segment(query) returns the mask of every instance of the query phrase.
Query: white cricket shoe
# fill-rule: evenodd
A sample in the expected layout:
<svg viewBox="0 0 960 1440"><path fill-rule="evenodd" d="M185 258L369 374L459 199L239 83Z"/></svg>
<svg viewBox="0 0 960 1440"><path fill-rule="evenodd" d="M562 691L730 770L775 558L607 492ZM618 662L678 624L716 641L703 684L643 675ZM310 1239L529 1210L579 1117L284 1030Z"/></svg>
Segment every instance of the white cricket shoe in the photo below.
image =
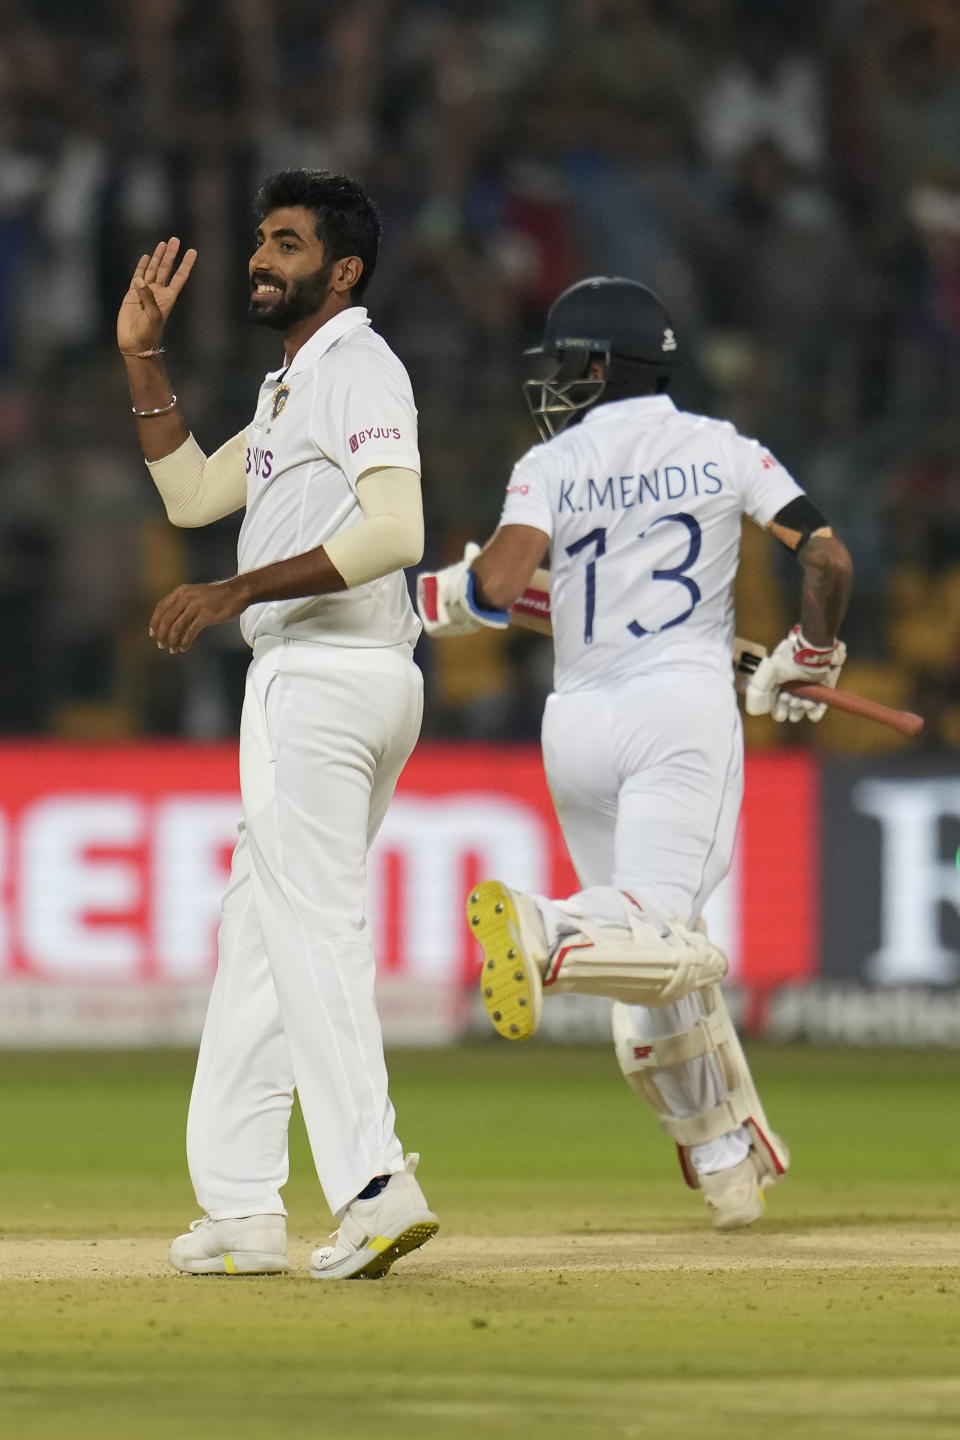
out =
<svg viewBox="0 0 960 1440"><path fill-rule="evenodd" d="M700 1174L698 1178L714 1227L719 1230L729 1230L748 1226L761 1217L765 1204L764 1190L782 1179L784 1170L777 1170L762 1149L754 1145L741 1162L734 1166L711 1174ZM784 1169L789 1162L789 1153L779 1137L774 1137Z"/></svg>
<svg viewBox="0 0 960 1440"><path fill-rule="evenodd" d="M169 1249L169 1261L178 1271L194 1274L226 1274L230 1275L284 1273L289 1270L285 1216L273 1214L265 1214L217 1221L207 1216L193 1222L188 1232L175 1238Z"/></svg>
<svg viewBox="0 0 960 1440"><path fill-rule="evenodd" d="M480 980L481 999L494 1027L506 1040L526 1039L534 1034L540 1022L543 999L543 979L548 961L547 935L540 912L530 898L498 881L483 881L471 891L467 901L467 920L484 953L484 962Z"/></svg>
<svg viewBox="0 0 960 1440"><path fill-rule="evenodd" d="M438 1218L428 1207L424 1194L414 1175L420 1155L413 1153L406 1156L404 1170L391 1176L379 1195L367 1200L355 1199L347 1209L330 1246L319 1248L311 1254L310 1275L316 1279L379 1279L386 1275L394 1261L423 1245L438 1231Z"/></svg>

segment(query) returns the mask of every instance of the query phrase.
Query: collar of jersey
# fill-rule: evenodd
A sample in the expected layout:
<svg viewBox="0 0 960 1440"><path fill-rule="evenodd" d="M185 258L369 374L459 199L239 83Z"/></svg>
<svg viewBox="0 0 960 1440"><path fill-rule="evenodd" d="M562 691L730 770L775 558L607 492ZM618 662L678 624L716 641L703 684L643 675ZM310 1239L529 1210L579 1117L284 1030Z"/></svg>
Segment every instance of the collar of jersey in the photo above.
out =
<svg viewBox="0 0 960 1440"><path fill-rule="evenodd" d="M672 398L667 394L638 396L597 405L586 413L582 421L583 425L637 415L649 416L660 415L664 417L677 411Z"/></svg>
<svg viewBox="0 0 960 1440"><path fill-rule="evenodd" d="M328 351L334 343L351 330L371 324L366 308L362 306L351 306L335 315L317 330L298 351L290 365L282 367L268 375L268 380L283 375L285 379L312 365Z"/></svg>

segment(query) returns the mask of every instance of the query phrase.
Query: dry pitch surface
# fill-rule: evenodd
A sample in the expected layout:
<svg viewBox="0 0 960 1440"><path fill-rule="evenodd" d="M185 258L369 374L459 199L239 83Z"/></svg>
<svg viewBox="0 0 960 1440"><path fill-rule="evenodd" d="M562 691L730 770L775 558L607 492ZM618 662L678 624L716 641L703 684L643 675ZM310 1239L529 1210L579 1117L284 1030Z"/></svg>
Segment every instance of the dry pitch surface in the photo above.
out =
<svg viewBox="0 0 960 1440"><path fill-rule="evenodd" d="M608 1053L497 1045L452 1053L395 1056L392 1070L403 1135L424 1154L421 1174L443 1224L441 1236L379 1283L321 1285L306 1278L306 1256L327 1230L299 1129L291 1158L291 1276L244 1280L179 1277L166 1268L166 1244L195 1213L182 1167L182 1119L191 1066L189 1056L0 1056L0 1104L10 1142L0 1152L0 1433L32 1440L125 1436L153 1440L315 1436L447 1440L621 1437L625 1440L768 1440L946 1440L960 1435L960 1165L954 1147L960 1055L761 1050L755 1066L772 1115L793 1144L794 1168L756 1229L722 1237L705 1226L698 1197L684 1191L651 1118L619 1083Z"/></svg>
<svg viewBox="0 0 960 1440"><path fill-rule="evenodd" d="M582 1236L535 1235L486 1237L441 1235L406 1261L394 1274L439 1281L470 1275L556 1275L562 1272L651 1271L812 1271L816 1273L837 1269L954 1269L960 1278L960 1230L946 1232L876 1228L857 1230L826 1228L805 1234L767 1234L759 1224L743 1234L718 1236L709 1231L685 1232L679 1235L625 1234ZM166 1257L169 1236L96 1240L46 1239L0 1239L0 1283L7 1280L166 1279L172 1275ZM306 1273L313 1241L291 1236L289 1251L292 1271Z"/></svg>

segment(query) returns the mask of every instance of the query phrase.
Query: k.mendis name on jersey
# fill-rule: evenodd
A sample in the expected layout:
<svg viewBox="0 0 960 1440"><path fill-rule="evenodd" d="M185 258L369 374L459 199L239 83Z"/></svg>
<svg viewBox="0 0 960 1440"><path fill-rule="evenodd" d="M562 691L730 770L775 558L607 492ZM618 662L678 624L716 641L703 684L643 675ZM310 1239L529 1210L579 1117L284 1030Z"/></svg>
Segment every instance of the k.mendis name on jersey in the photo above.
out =
<svg viewBox="0 0 960 1440"><path fill-rule="evenodd" d="M675 501L685 497L717 494L723 489L723 482L716 461L708 461L699 465L670 465L644 473L610 477L602 482L590 478L561 481L557 509L558 514L591 513L597 511L618 511L664 500Z"/></svg>

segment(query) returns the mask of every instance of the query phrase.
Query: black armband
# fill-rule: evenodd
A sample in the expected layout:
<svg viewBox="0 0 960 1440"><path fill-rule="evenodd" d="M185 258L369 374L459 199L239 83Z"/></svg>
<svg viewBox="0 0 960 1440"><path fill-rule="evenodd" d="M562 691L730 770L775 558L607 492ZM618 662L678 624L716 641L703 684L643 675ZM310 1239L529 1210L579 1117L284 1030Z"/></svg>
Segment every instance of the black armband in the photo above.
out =
<svg viewBox="0 0 960 1440"><path fill-rule="evenodd" d="M828 521L806 496L802 495L797 497L782 508L773 518L773 522L785 528L799 532L801 536L799 543L794 547L786 545L794 554L798 554L814 532L822 528L828 528Z"/></svg>

